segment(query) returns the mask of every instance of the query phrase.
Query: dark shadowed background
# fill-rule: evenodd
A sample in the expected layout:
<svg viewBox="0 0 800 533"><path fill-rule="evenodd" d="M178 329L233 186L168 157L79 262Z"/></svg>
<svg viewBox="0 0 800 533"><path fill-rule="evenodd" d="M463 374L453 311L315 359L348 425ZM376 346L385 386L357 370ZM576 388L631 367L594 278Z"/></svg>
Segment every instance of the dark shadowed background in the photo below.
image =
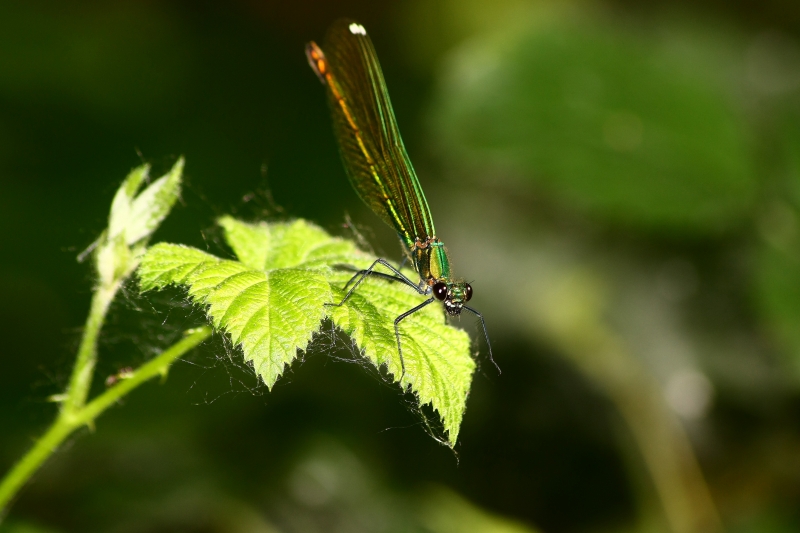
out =
<svg viewBox="0 0 800 533"><path fill-rule="evenodd" d="M1 529L30 532L316 532L799 532L800 528L800 8L795 1L602 2L409 0L394 2L240 2L0 2L0 466L3 473L51 422L57 407L46 399L65 387L90 298L92 271L75 258L104 229L112 194L130 168L149 161L158 176L182 154L187 160L182 200L154 237L228 255L213 220L227 212L248 220L306 218L341 236L348 214L378 253L395 261L402 255L394 235L361 203L348 184L337 154L323 89L305 61L303 46L343 15L364 23L378 50L402 133L457 271L475 287L474 305L485 314L501 377L487 363L483 344L456 455L429 438L410 400L367 368L334 357L347 347L326 334L268 392L221 337L174 365L165 383L146 383L55 454L18 497ZM109 375L153 357L178 332L204 320L177 291L139 296L133 283L113 307L103 334L95 393ZM480 339L475 319L464 316L459 324Z"/></svg>

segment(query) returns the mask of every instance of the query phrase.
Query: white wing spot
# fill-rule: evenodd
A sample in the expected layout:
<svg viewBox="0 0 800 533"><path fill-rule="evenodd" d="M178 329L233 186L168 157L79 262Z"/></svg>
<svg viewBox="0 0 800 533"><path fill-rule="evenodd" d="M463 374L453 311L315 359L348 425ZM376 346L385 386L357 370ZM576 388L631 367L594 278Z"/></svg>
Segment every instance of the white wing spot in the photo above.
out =
<svg viewBox="0 0 800 533"><path fill-rule="evenodd" d="M355 35L366 35L366 31L364 27L361 25L357 23L351 23L349 27L350 32Z"/></svg>

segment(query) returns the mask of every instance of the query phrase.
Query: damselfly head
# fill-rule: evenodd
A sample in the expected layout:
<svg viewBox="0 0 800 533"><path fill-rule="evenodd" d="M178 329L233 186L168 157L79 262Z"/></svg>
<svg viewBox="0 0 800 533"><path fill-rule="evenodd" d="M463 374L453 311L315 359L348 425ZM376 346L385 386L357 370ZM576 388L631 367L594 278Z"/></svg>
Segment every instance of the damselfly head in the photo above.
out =
<svg viewBox="0 0 800 533"><path fill-rule="evenodd" d="M471 299L473 290L469 284L463 281L442 281L440 280L431 287L433 297L443 302L445 309L450 316L459 316L465 303Z"/></svg>

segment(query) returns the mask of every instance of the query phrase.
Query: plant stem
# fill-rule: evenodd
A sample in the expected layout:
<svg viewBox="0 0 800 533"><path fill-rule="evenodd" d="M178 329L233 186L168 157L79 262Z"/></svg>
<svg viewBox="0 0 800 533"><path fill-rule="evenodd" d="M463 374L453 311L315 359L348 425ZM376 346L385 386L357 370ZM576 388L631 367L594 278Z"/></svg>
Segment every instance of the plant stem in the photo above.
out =
<svg viewBox="0 0 800 533"><path fill-rule="evenodd" d="M65 438L72 432L73 428L67 423L59 418L52 424L48 430L29 451L7 474L0 485L0 521L5 513L6 506L22 486L38 468L56 449Z"/></svg>
<svg viewBox="0 0 800 533"><path fill-rule="evenodd" d="M129 392L143 383L158 375L166 375L168 369L172 362L208 338L212 333L212 328L207 325L187 331L185 337L160 354L141 366L129 377L122 380L117 384L101 394L89 403L78 413L76 426L82 425L92 421L109 407Z"/></svg>
<svg viewBox="0 0 800 533"><path fill-rule="evenodd" d="M73 416L84 406L91 385L97 357L97 338L104 322L109 307L122 281L116 281L111 284L98 287L93 295L89 314L87 319L82 338L70 381L62 407L62 416L69 417Z"/></svg>
<svg viewBox="0 0 800 533"><path fill-rule="evenodd" d="M128 378L121 381L84 406L71 411L63 410L56 420L47 431L28 452L7 474L0 483L0 520L7 505L21 487L70 434L81 426L91 422L122 397L146 381L158 375L164 375L173 361L208 338L212 332L211 327L205 326L187 332L187 336L139 368ZM92 311L96 310L93 299ZM99 330L102 320L97 325Z"/></svg>

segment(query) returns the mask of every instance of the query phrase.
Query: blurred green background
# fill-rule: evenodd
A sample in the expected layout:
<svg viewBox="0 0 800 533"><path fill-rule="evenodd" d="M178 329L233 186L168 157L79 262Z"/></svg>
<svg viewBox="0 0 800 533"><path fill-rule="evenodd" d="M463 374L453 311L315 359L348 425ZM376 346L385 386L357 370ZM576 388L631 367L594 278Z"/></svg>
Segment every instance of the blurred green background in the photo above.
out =
<svg viewBox="0 0 800 533"><path fill-rule="evenodd" d="M379 254L399 260L397 240L351 191L339 161L322 88L305 61L302 47L341 15L364 23L378 50L401 129L456 269L475 286L475 307L485 313L501 377L487 363L483 345L456 456L428 437L411 400L351 359L346 344L325 333L269 393L220 337L174 366L165 384L148 383L57 452L18 497L0 531L220 532L793 532L800 530L800 7L795 1L595 2L449 0L249 2L1 2L0 7L0 306L0 470L6 471L51 421L56 407L46 399L65 387L91 293L92 273L75 258L103 230L112 194L130 168L146 161L160 174L182 153L187 159L184 197L154 238L228 254L212 221L224 213L252 220L305 217L342 236L347 213ZM139 297L133 284L114 306L103 335L96 391L108 375L147 360L183 329L204 320L177 292ZM464 316L459 324L481 339L475 320Z"/></svg>

